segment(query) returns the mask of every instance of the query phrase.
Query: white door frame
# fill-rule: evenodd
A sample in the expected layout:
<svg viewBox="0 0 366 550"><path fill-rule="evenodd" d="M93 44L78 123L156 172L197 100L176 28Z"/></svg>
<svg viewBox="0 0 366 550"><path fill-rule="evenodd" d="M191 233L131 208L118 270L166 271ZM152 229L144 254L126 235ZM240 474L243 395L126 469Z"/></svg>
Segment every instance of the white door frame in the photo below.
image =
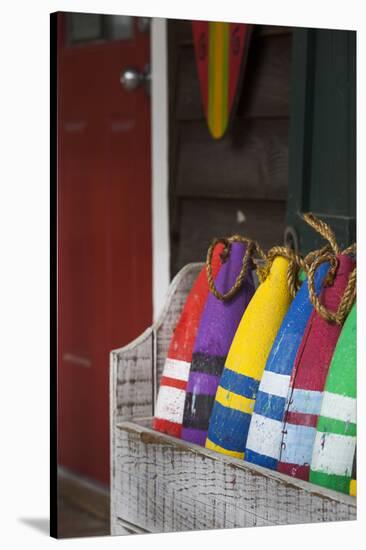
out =
<svg viewBox="0 0 366 550"><path fill-rule="evenodd" d="M167 20L162 18L152 18L151 31L151 128L152 154L152 248L153 298L153 317L155 321L163 309L170 281L170 254L169 231L168 188L168 93L167 70Z"/></svg>

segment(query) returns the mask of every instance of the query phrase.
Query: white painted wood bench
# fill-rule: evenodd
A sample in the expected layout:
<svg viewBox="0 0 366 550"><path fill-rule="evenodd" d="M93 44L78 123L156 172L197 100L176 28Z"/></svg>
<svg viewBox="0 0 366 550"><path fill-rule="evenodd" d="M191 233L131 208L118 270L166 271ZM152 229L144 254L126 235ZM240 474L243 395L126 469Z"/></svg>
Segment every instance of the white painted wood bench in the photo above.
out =
<svg viewBox="0 0 366 550"><path fill-rule="evenodd" d="M157 322L129 345L111 352L110 371L110 434L111 456L111 531L112 535L148 532L166 532L198 529L239 527L335 521L356 519L356 499L315 485L196 446L152 430L151 425L159 382L172 333L187 295L203 264L188 264L178 273L171 285L165 308Z"/></svg>

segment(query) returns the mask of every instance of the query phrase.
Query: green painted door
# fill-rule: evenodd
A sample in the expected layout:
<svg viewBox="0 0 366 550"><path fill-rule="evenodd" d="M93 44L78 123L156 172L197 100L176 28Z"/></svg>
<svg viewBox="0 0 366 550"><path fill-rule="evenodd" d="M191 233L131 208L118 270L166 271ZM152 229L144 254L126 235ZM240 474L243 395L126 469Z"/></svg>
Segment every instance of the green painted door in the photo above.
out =
<svg viewBox="0 0 366 550"><path fill-rule="evenodd" d="M321 242L299 217L299 213L311 211L330 224L336 233L339 244L344 247L356 241L356 32L350 31L294 28L293 41L291 107L289 162L289 181L285 240L305 253L312 248L319 246Z"/></svg>

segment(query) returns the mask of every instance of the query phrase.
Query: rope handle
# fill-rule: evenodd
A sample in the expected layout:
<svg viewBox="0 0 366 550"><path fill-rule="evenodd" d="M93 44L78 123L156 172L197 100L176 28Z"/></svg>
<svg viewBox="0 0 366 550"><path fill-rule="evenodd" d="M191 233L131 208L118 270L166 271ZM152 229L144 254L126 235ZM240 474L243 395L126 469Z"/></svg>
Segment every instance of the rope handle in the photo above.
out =
<svg viewBox="0 0 366 550"><path fill-rule="evenodd" d="M328 242L331 249L334 255L340 254L340 250L338 245L334 231L330 227L330 226L310 212L303 214L303 218L305 222L309 225L324 238Z"/></svg>
<svg viewBox="0 0 366 550"><path fill-rule="evenodd" d="M268 276L275 258L279 256L289 260L287 279L290 294L294 298L301 284L299 277L300 268L304 271L308 278L309 298L317 313L327 321L342 324L347 316L356 297L356 267L350 275L347 286L340 302L337 312L330 311L322 305L315 291L315 272L318 266L329 260L330 267L323 283L324 287L330 286L333 282L337 272L338 266L337 254L356 255L356 243L354 243L341 252L333 230L324 222L311 213L304 213L303 217L304 221L323 237L327 242L321 249L310 252L305 258L288 247L282 246L273 246L266 255L257 242L251 239L238 235L227 238L217 238L213 240L207 252L206 269L209 288L213 295L221 301L229 300L239 291L245 279L251 259L257 254L264 265L255 264L259 280L262 284ZM213 280L212 269L212 258L215 247L220 243L224 244L224 249L221 255L222 262L226 261L230 254L232 242L241 242L247 245L240 272L234 284L230 290L223 294L218 291Z"/></svg>
<svg viewBox="0 0 366 550"><path fill-rule="evenodd" d="M259 269L259 278L262 283L268 276L273 263L276 257L280 256L290 261L289 262L287 273L287 280L290 293L294 299L300 285L299 274L300 268L307 272L307 264L300 254L285 246L274 246L267 252L266 263L264 267Z"/></svg>
<svg viewBox="0 0 366 550"><path fill-rule="evenodd" d="M229 300L238 292L242 285L248 270L249 263L249 259L254 257L256 253L259 257L260 261L264 262L264 267L256 263L256 269L260 283L264 282L269 273L274 260L277 256L281 256L289 260L287 279L290 292L293 298L295 296L300 285L298 276L301 268L307 272L307 265L301 255L286 247L282 246L276 246L270 249L266 255L257 242L250 239L236 234L228 238L215 238L212 242L208 250L206 261L206 269L209 288L211 292L214 296L222 301ZM248 245L243 259L242 268L234 284L230 290L223 294L218 291L215 285L212 274L212 258L215 247L220 243L224 244L224 250L221 255L222 261L226 261L230 253L231 246L233 242L241 242Z"/></svg>
<svg viewBox="0 0 366 550"><path fill-rule="evenodd" d="M339 304L337 311L333 312L327 309L320 301L315 291L315 273L317 268L323 263L328 261L331 265L323 283L324 287L330 286L333 282L338 268L338 263L337 255L341 254L352 255L356 255L356 243L354 243L341 252L334 233L330 227L324 222L311 213L305 213L302 218L325 239L329 242L320 250L309 254L306 258L308 264L308 268L307 272L308 278L309 298L313 306L319 315L327 321L332 323L343 324L351 308L356 297L356 268L350 273L347 285Z"/></svg>
<svg viewBox="0 0 366 550"><path fill-rule="evenodd" d="M320 301L315 291L315 286L314 282L316 269L323 263L327 261L331 262L331 268L338 264L338 260L334 255L324 254L323 256L319 256L311 265L308 274L308 280L309 296L312 303L318 314L323 317L326 321L342 325L344 322L351 308L356 297L356 268L350 273L347 285L339 304L337 311L333 312L327 309Z"/></svg>
<svg viewBox="0 0 366 550"><path fill-rule="evenodd" d="M208 285L211 292L216 298L222 301L230 300L239 290L241 287L247 274L251 259L255 253L265 259L265 255L258 244L258 243L248 238L238 235L234 235L228 238L216 238L212 241L207 253L206 266ZM220 243L224 244L224 249L221 255L222 262L226 261L230 255L231 247L233 242L240 242L247 245L245 254L244 255L240 272L237 277L234 284L228 292L224 293L219 292L216 288L212 273L212 257L216 246Z"/></svg>
<svg viewBox="0 0 366 550"><path fill-rule="evenodd" d="M256 270L261 284L267 278L274 260L277 256L281 256L289 260L287 278L291 296L295 296L300 284L298 275L301 268L307 272L307 265L302 257L289 248L282 246L276 246L270 249L267 256L256 241L239 235L235 235L229 238L217 238L213 240L208 250L206 262L206 267L209 289L215 297L223 301L231 299L238 291L241 287L247 274L250 258L253 258L256 253L259 257L260 261L264 262L264 266L256 265ZM241 242L248 245L243 260L241 270L234 284L230 290L224 294L220 293L217 289L214 282L212 274L212 258L214 250L217 244L222 243L225 247L221 256L223 261L226 261L230 253L231 246L233 242Z"/></svg>

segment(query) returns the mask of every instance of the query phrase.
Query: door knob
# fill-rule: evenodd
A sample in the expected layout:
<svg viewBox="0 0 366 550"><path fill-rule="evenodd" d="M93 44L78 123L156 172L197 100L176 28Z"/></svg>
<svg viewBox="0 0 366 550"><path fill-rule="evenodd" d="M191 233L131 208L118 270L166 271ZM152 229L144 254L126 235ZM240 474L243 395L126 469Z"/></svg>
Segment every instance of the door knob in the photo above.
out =
<svg viewBox="0 0 366 550"><path fill-rule="evenodd" d="M148 94L150 94L150 86L151 80L150 65L146 64L142 72L133 67L127 67L122 70L120 77L120 81L123 88L127 91L132 91L136 89L141 86L143 86Z"/></svg>

